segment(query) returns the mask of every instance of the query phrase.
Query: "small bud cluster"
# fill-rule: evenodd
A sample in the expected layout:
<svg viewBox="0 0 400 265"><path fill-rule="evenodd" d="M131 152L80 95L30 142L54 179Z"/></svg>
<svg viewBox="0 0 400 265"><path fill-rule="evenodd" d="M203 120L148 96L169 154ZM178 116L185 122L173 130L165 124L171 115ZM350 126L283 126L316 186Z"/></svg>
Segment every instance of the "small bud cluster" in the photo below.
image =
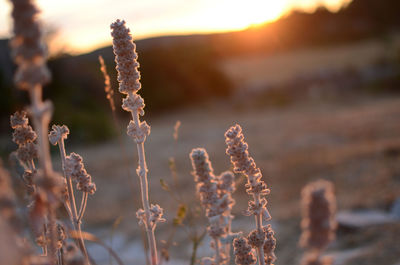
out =
<svg viewBox="0 0 400 265"><path fill-rule="evenodd" d="M65 170L66 174L70 176L71 178L77 182L77 189L83 192L86 192L90 194L94 194L96 190L96 186L94 182L92 182L91 177L87 172L84 166L82 157L79 155L75 153L71 153L70 155L66 157L65 166Z"/></svg>
<svg viewBox="0 0 400 265"><path fill-rule="evenodd" d="M319 180L305 186L302 191L302 206L303 218L301 225L303 231L300 240L300 245L310 250L308 254L307 252L302 263L304 265L327 265L331 263L331 260L327 257L320 257L323 250L329 243L333 241L335 237L336 223L335 217L336 205L333 185L331 182L323 180Z"/></svg>
<svg viewBox="0 0 400 265"><path fill-rule="evenodd" d="M266 265L272 265L276 258L274 251L276 247L276 240L274 236L274 232L269 224L268 226L264 227L265 239L265 240L263 248L264 252L265 262Z"/></svg>
<svg viewBox="0 0 400 265"><path fill-rule="evenodd" d="M252 248L245 237L241 237L239 238L234 239L233 243L235 259L235 263L239 265L252 265L256 264L256 258L254 254L254 252Z"/></svg>
<svg viewBox="0 0 400 265"><path fill-rule="evenodd" d="M26 116L26 112L22 111L21 112L17 112L10 116L10 125L14 130L12 139L18 146L16 153L18 160L24 165L33 162L34 159L38 158L38 149L36 143L35 143L37 136L30 125L27 117Z"/></svg>
<svg viewBox="0 0 400 265"><path fill-rule="evenodd" d="M207 216L209 220L208 233L212 238L226 244L230 244L232 239L232 235L230 231L230 224L233 217L231 214L231 209L235 202L231 195L235 189L234 182L234 177L233 173L228 171L223 173L219 176L215 176L206 150L201 148L193 149L190 155L194 172L195 181L197 182L197 192L199 195L202 206L205 208ZM217 252L221 255L217 258L220 263L217 264L224 264L224 259L230 254L225 252L225 248L223 248Z"/></svg>
<svg viewBox="0 0 400 265"><path fill-rule="evenodd" d="M163 210L157 203L156 205L152 204L150 208L150 214L149 223L146 225L152 229L154 229L159 222L165 222L166 220L162 217L163 215ZM146 223L146 217L145 212L143 209L139 209L136 213L136 215L139 220L139 224L141 225L145 225Z"/></svg>
<svg viewBox="0 0 400 265"><path fill-rule="evenodd" d="M13 4L12 16L14 23L14 37L11 42L14 59L18 66L18 67L15 77L16 84L22 89L31 89L36 86L46 84L50 79L50 73L45 63L47 55L47 50L42 40L42 35L37 17L39 11L36 7L33 0L10 0Z"/></svg>
<svg viewBox="0 0 400 265"><path fill-rule="evenodd" d="M50 143L53 145L57 145L59 142L64 140L67 139L69 132L69 130L67 126L65 125L60 126L58 125L53 125L52 127L52 131L50 131L49 135L48 135Z"/></svg>

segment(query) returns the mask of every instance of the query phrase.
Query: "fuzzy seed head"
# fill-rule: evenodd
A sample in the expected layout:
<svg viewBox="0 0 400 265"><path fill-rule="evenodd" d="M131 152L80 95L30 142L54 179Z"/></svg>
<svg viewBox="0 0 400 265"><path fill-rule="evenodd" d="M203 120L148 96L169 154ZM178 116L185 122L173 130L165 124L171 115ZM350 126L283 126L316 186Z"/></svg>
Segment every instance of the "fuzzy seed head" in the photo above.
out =
<svg viewBox="0 0 400 265"><path fill-rule="evenodd" d="M18 146L25 145L26 143L30 143L36 140L37 136L35 132L33 130L31 126L27 125L25 126L18 126L15 128L12 136L14 137L12 139L16 144L20 145Z"/></svg>
<svg viewBox="0 0 400 265"><path fill-rule="evenodd" d="M195 177L195 181L198 182L203 182L208 183L214 180L215 178L211 164L207 153L205 149L201 148L195 148L197 149L193 149L190 155L191 160L194 171L193 173Z"/></svg>
<svg viewBox="0 0 400 265"><path fill-rule="evenodd" d="M38 148L36 144L31 142L27 142L25 145L21 145L17 150L16 154L18 159L23 162L26 163L38 158Z"/></svg>
<svg viewBox="0 0 400 265"><path fill-rule="evenodd" d="M113 39L113 49L115 56L116 68L118 73L119 91L124 94L136 93L141 87L140 80L140 73L138 70L139 64L137 61L136 45L134 43L131 36L129 28L126 27L124 20L117 20L111 24L111 35Z"/></svg>
<svg viewBox="0 0 400 265"><path fill-rule="evenodd" d="M66 157L65 166L65 173L77 182L77 189L83 192L86 192L90 194L94 194L96 190L96 185L92 181L91 177L87 172L84 166L82 157L79 155L75 153L71 153L70 155Z"/></svg>
<svg viewBox="0 0 400 265"><path fill-rule="evenodd" d="M262 247L264 244L265 237L265 233L263 230L259 231L258 229L254 229L256 230L251 231L249 235L248 236L248 242L252 247L257 248Z"/></svg>
<svg viewBox="0 0 400 265"><path fill-rule="evenodd" d="M39 11L32 0L11 0L13 6L12 15L14 23L14 36L11 42L12 52L13 57L18 67L15 77L16 84L22 89L31 89L36 86L46 84L50 79L50 73L45 63L47 55L47 49L42 40L42 35L37 17Z"/></svg>
<svg viewBox="0 0 400 265"><path fill-rule="evenodd" d="M12 115L10 117L10 124L13 129L14 129L21 126L22 127L27 126L29 121L27 117L26 118L27 113L24 111L20 111L22 112L17 111Z"/></svg>
<svg viewBox="0 0 400 265"><path fill-rule="evenodd" d="M274 261L275 263L276 257L274 251L275 251L276 245L276 240L274 236L274 232L269 224L267 226L263 228L265 236L265 241L263 246L265 261L266 265L272 265Z"/></svg>
<svg viewBox="0 0 400 265"><path fill-rule="evenodd" d="M332 183L324 180L319 180L307 185L302 191L302 207L303 217L301 225L303 232L301 236L300 243L301 246L310 248L321 249L325 247L335 238L336 222L335 217L336 205L334 192Z"/></svg>
<svg viewBox="0 0 400 265"><path fill-rule="evenodd" d="M238 265L251 265L256 264L256 258L252 250L252 248L248 243L247 239L243 237L239 237L239 238L234 239L233 243L235 259L235 263Z"/></svg>

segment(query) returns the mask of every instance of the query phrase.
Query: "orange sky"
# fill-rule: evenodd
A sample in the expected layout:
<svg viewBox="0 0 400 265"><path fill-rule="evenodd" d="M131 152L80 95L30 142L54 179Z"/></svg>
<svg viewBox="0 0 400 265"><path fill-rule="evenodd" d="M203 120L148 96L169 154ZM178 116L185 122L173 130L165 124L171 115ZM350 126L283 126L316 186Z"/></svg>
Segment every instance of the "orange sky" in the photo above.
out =
<svg viewBox="0 0 400 265"><path fill-rule="evenodd" d="M294 8L300 8L311 12L319 5L324 5L332 11L338 10L341 6L350 2L350 0L230 0L36 0L42 11L41 17L45 24L58 30L57 42L59 47L73 53L85 52L110 43L109 24L117 18L121 18L126 20L134 35L135 39L161 35L217 32L243 29L251 25L272 21ZM0 37L9 37L11 30L10 11L11 7L7 0L0 0Z"/></svg>

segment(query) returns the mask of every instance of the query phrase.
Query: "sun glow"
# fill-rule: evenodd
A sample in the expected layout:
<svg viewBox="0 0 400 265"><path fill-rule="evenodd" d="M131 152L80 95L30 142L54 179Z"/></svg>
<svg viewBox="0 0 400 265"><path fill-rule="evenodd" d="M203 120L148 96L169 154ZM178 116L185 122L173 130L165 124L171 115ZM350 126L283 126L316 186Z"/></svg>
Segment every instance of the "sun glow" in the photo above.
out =
<svg viewBox="0 0 400 265"><path fill-rule="evenodd" d="M199 12L202 16L202 30L206 31L209 30L216 30L221 31L242 29L252 25L254 25L274 20L280 17L286 10L287 6L285 1L269 0L249 0L245 1L239 0L222 0L218 1L214 1L212 5L208 6L204 12ZM198 15L187 19L194 21L198 21Z"/></svg>
<svg viewBox="0 0 400 265"><path fill-rule="evenodd" d="M352 0L221 0L99 0L57 0L37 0L42 12L41 17L46 24L58 29L58 41L55 41L57 47L65 46L67 50L73 53L86 52L110 43L109 24L117 18L122 18L126 20L131 28L136 40L142 38L154 36L166 35L221 32L239 30L258 24L274 21L292 9L297 8L311 12L319 5L323 5L332 11L336 11ZM8 17L11 10L9 1L0 1L0 38L8 37L11 30L11 22ZM86 12L94 6L96 7L96 12Z"/></svg>

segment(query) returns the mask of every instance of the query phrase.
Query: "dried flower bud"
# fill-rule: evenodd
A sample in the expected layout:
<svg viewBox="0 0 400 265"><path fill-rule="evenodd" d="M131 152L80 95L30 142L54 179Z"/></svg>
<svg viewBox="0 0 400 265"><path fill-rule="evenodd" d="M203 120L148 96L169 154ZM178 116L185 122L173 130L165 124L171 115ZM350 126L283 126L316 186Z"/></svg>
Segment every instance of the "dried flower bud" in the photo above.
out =
<svg viewBox="0 0 400 265"><path fill-rule="evenodd" d="M336 208L335 197L333 191L333 183L323 180L319 180L307 185L302 191L302 199L303 219L301 225L303 232L300 241L301 246L311 248L321 249L325 247L334 239L336 226L335 213Z"/></svg>
<svg viewBox="0 0 400 265"><path fill-rule="evenodd" d="M10 123L12 128L14 129L17 127L22 126L27 126L29 121L28 122L28 118L26 116L27 113L24 111L20 111L22 112L17 111L12 115L10 117Z"/></svg>
<svg viewBox="0 0 400 265"><path fill-rule="evenodd" d="M263 230L259 231L258 229L254 229L256 230L251 231L249 235L248 236L248 242L252 247L256 248L260 247L264 245L265 236L265 232Z"/></svg>
<svg viewBox="0 0 400 265"><path fill-rule="evenodd" d="M38 148L36 144L31 142L27 142L25 145L19 146L19 147L16 154L18 159L21 161L26 163L35 159L38 158Z"/></svg>
<svg viewBox="0 0 400 265"><path fill-rule="evenodd" d="M36 133L34 132L31 126L27 125L28 126L18 126L14 129L13 136L13 141L20 146L25 144L31 142L35 141L37 137Z"/></svg>
<svg viewBox="0 0 400 265"><path fill-rule="evenodd" d="M223 172L218 178L218 188L221 192L228 193L233 193L235 190L235 182L234 184L235 177L233 173L229 171L225 171L227 172Z"/></svg>
<svg viewBox="0 0 400 265"><path fill-rule="evenodd" d="M136 216L139 220L139 225L144 225L146 222L146 218L145 211L142 209L138 209L136 213Z"/></svg>
<svg viewBox="0 0 400 265"><path fill-rule="evenodd" d="M251 265L256 264L256 259L251 247L248 243L246 238L241 237L239 238L234 239L233 243L235 258L235 263L239 265Z"/></svg>
<svg viewBox="0 0 400 265"><path fill-rule="evenodd" d="M135 122L131 120L127 128L127 134L134 139L136 143L143 143L146 139L146 138L150 133L150 126L144 121L145 122L140 122L140 124L139 129L136 125Z"/></svg>
<svg viewBox="0 0 400 265"><path fill-rule="evenodd" d="M207 153L205 149L201 148L196 148L195 150L194 148L190 154L190 157L192 161L192 165L194 170L195 181L198 182L206 182L206 183L210 182L215 179L215 177L213 173L213 169L209 160L208 154Z"/></svg>
<svg viewBox="0 0 400 265"><path fill-rule="evenodd" d="M79 155L75 153L71 153L70 155L66 157L65 164L65 173L69 176L75 181L77 182L77 189L81 191L86 192L90 194L94 194L96 190L96 186L92 181L91 177L87 172L84 166L82 157Z"/></svg>
<svg viewBox="0 0 400 265"><path fill-rule="evenodd" d="M272 265L274 261L275 263L276 257L274 251L275 251L276 245L276 240L274 236L274 232L271 227L272 226L268 225L262 229L264 229L265 236L265 240L263 248L264 252L265 261L266 265Z"/></svg>
<svg viewBox="0 0 400 265"><path fill-rule="evenodd" d="M69 132L69 130L67 126L65 125L60 126L58 125L53 125L52 127L52 131L50 131L49 135L48 135L50 143L54 145L55 145L60 141L67 139Z"/></svg>
<svg viewBox="0 0 400 265"><path fill-rule="evenodd" d="M134 43L131 36L130 31L125 25L125 20L118 20L111 24L111 33L113 40L113 49L115 56L115 61L117 65L116 69L118 73L119 91L124 94L135 93L141 88L140 79L140 74L138 70L139 64L137 61L136 45Z"/></svg>
<svg viewBox="0 0 400 265"><path fill-rule="evenodd" d="M150 222L153 227L159 222L164 222L166 221L163 217L162 219L163 214L163 210L158 204L154 205L152 204L150 208Z"/></svg>
<svg viewBox="0 0 400 265"><path fill-rule="evenodd" d="M89 174L83 174L85 175L81 175L79 179L78 178L77 189L83 192L86 192L92 195L95 193L97 188L96 187L95 183L92 182L91 177Z"/></svg>
<svg viewBox="0 0 400 265"><path fill-rule="evenodd" d="M143 98L140 95L136 94L131 94L124 98L123 101L122 108L127 111L130 112L138 112L142 117L144 114L144 110L143 110L145 106Z"/></svg>

